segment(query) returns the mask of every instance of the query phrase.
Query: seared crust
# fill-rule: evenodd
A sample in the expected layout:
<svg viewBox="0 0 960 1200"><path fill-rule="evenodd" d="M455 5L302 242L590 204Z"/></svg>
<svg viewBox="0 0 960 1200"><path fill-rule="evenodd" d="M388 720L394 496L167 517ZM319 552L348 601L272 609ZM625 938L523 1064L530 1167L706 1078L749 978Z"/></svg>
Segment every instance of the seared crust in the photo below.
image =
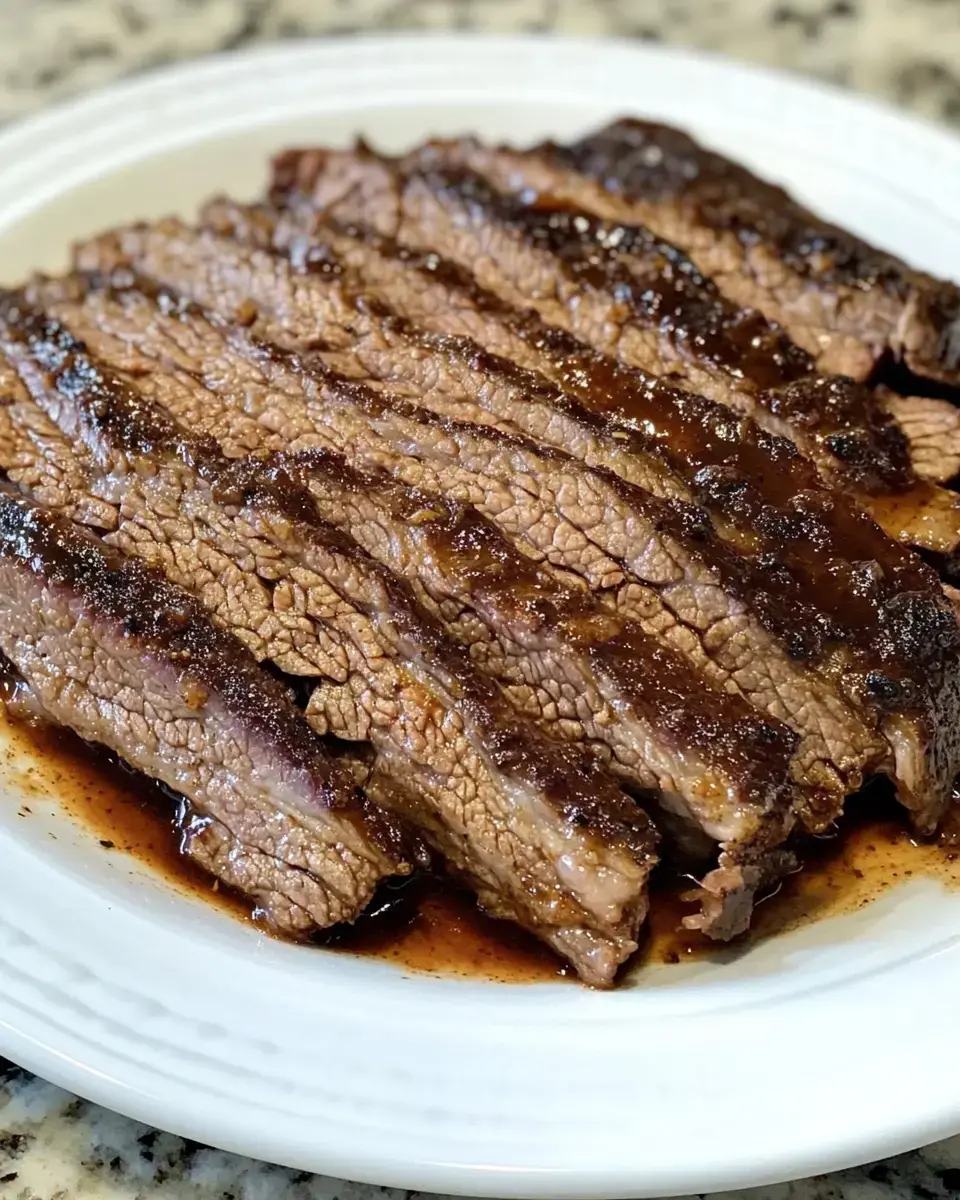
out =
<svg viewBox="0 0 960 1200"><path fill-rule="evenodd" d="M497 292L514 304L533 303L541 315L624 362L682 381L683 386L752 416L769 431L792 438L830 484L850 491L894 537L905 534L924 549L950 554L960 542L960 500L914 477L903 432L864 386L840 375L818 373L811 358L757 311L728 302L681 252L638 225L603 221L535 186L545 172L540 159L501 150L491 151L470 139L456 143L431 143L399 163L378 157L363 144L353 152L291 151L276 160L274 198L296 209L317 204L328 214L369 224L420 249L437 251L470 266ZM488 175L499 186L520 192L507 196L489 186Z"/></svg>
<svg viewBox="0 0 960 1200"><path fill-rule="evenodd" d="M354 920L385 875L410 869L389 850L388 817L363 812L351 779L330 759L280 683L262 672L234 638L215 626L192 597L49 510L0 489L0 649L28 683L36 706L45 717L113 750L127 762L187 796L199 811L221 825L250 852L276 860L276 874L299 876L298 929Z"/></svg>
<svg viewBox="0 0 960 1200"><path fill-rule="evenodd" d="M858 677L856 700L875 712L883 727L895 716L896 768L905 796L922 824L928 824L947 801L956 764L950 737L955 691L955 618L943 599L936 576L913 555L885 538L868 519L845 509L845 502L816 486L800 510L777 484L778 468L804 462L790 452L756 475L757 507L767 518L758 522L770 540L766 561L770 569L763 581L765 621L770 619L772 597L780 593L784 617L780 628L790 650L822 661L825 678L817 687L835 692L838 671L848 689ZM261 310L260 325L342 362L343 337L353 350L366 337L371 347L362 364L407 385L419 378L401 365L405 362L433 363L416 394L417 402L449 411L444 398L457 394L452 375L442 378L443 361L452 362L461 382L473 361L461 339L454 347L407 338L410 326L400 332L368 298L357 308L350 299L354 279L331 249L326 230L312 243L301 232L296 255L309 265L298 275L269 253L242 250L215 234L194 232L174 222L161 227L128 230L82 251L86 265L135 261L138 267L189 290L191 294L230 313L255 299ZM368 439L370 417L390 412L390 420L376 419L377 441L366 448L417 486L446 491L463 486L463 498L485 507L484 490L461 474L483 444L484 479L494 470L513 498L491 495L487 513L511 535L529 540L531 524L510 525L511 515L529 503L511 485L521 457L528 477L540 480L568 456L551 457L542 443L549 416L531 431L540 434L536 448L517 438L414 411L383 392L377 398L354 386L347 395L341 385L334 406L329 395L319 410L325 422L337 421L345 405L365 407ZM572 542L553 538L541 544L541 552L603 587L624 567L607 556L587 563L566 553ZM401 260L391 297L418 296L418 281L434 279L425 254ZM442 306L437 293L425 292L419 314L432 302L447 322L451 313L489 312L492 303L473 306L473 293L456 293ZM282 395L303 387L303 377L289 371L274 349L260 358ZM551 389L541 381L540 390L514 391L494 415L517 409L527 395L532 407L549 399ZM862 718L836 714L819 722L820 731L862 728ZM495 407L496 388L482 395L476 387L469 391L475 418L484 404ZM829 613L801 623L796 617L804 598L816 610L829 602ZM561 408L563 437L581 408L569 396ZM814 712L807 700L795 709L772 710L792 722ZM256 221L260 239L272 225L261 211L247 218L245 209L239 220ZM630 476L630 442L622 456L610 464ZM796 557L776 552L778 534L783 548L791 547L791 530L796 538ZM279 415L272 418L292 437L297 423ZM656 479L657 459L647 456L645 480ZM608 487L609 477L590 471L591 486ZM812 571L803 591L797 592L798 569ZM842 736L860 738L861 752L872 745L870 732ZM723 425L711 426L718 449L723 445ZM612 514L620 502L614 489L605 505ZM354 429L345 442L360 450L360 434ZM711 551L700 536L693 552L699 555ZM773 505L761 504L760 497L782 503L780 520ZM794 641L799 632L806 639L827 636L826 642ZM420 463L415 471L409 457L415 446ZM765 650L754 654L754 661L770 660ZM454 460L442 446L458 445ZM353 239L358 255L368 244ZM855 777L846 776L847 789L857 786ZM809 515L809 538L800 534ZM573 441L574 448L585 443L584 434ZM355 278L370 283L373 272ZM328 341L316 343L321 328ZM586 351L585 370L594 361Z"/></svg>
<svg viewBox="0 0 960 1200"><path fill-rule="evenodd" d="M603 220L547 190L537 191L521 173L526 159L512 155L506 163L474 142L430 144L395 165L392 186L388 181L389 163L362 149L355 153L369 173L382 172L383 199L375 198L372 182L364 207L382 232L395 235L404 229L412 242L429 223L429 246L453 258L476 261L478 277L495 263L497 289L510 288L510 300L531 302L546 316L601 349L654 373L679 379L695 391L754 416L765 428L792 438L826 475L857 491L902 490L911 477L904 439L865 389L844 378L819 376L810 356L758 312L729 302L679 248L661 239L642 225ZM288 171L289 155L276 169L272 199L296 206L299 196L314 193L306 158L295 168L296 186L285 190L279 181ZM325 207L335 215L356 210L356 200L348 193L343 203L323 192ZM319 161L312 169L321 180L346 171ZM511 185L528 189L517 196L496 189Z"/></svg>
<svg viewBox="0 0 960 1200"><path fill-rule="evenodd" d="M189 434L131 382L104 366L63 325L15 293L0 298L0 344L36 400L63 433L91 449L93 474L120 495L120 522L112 538L128 552L143 555L193 591L262 655L270 658L270 639L279 636L311 673L331 676L314 691L306 712L317 728L373 738L384 766L416 781L419 808L414 814L432 842L489 896L497 895L497 910L553 937L557 926L591 928L591 954L575 965L593 982L606 982L635 945L635 931L645 912L644 886L656 842L648 817L576 753L545 742L524 722L511 716L496 692L444 638L440 629L417 605L405 584L366 556L350 538L320 520L310 494L281 469L252 461L229 463L211 438ZM561 876L570 855L582 872L569 886ZM273 628L264 626L261 614L274 614Z"/></svg>
<svg viewBox="0 0 960 1200"><path fill-rule="evenodd" d="M629 203L636 217L683 247L736 303L755 306L785 326L797 342L821 357L824 368L863 377L886 349L905 361L917 374L960 385L960 288L920 271L808 211L786 192L672 127L624 118L567 146L545 145L536 152L595 181L611 199Z"/></svg>

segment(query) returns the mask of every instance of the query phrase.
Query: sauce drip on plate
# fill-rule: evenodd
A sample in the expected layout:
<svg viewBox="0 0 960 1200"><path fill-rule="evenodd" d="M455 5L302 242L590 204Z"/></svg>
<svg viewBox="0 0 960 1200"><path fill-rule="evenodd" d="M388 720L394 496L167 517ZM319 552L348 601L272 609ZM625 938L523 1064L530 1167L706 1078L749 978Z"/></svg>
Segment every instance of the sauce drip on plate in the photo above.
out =
<svg viewBox="0 0 960 1200"><path fill-rule="evenodd" d="M105 853L125 853L153 870L179 890L212 903L241 920L258 921L249 901L218 884L179 853L179 829L184 810L183 801L65 731L11 721L0 709L0 783L14 784L25 797L18 811L29 820L31 799L55 799L59 808L101 842ZM509 983L555 981L568 977L568 969L529 934L480 914L469 895L445 879L425 878L387 883L368 912L353 927L339 929L317 940L334 951L381 959L408 970ZM758 906L749 940L755 941L825 918L855 911L911 877L926 877L960 887L960 854L948 836L939 843L916 843L886 783L878 780L851 801L841 829L832 837L810 840L800 849L805 866ZM656 885L641 955L644 962L666 964L731 952L677 928L690 907L680 899L691 883L663 871Z"/></svg>

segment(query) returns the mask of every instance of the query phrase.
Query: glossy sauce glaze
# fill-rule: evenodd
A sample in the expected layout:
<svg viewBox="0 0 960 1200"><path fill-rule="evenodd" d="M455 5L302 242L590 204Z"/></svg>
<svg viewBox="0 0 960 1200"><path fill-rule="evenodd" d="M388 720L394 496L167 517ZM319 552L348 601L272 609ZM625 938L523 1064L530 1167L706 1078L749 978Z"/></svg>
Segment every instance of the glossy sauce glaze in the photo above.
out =
<svg viewBox="0 0 960 1200"><path fill-rule="evenodd" d="M522 286L519 270L536 279L538 269L556 284L573 332L591 329L585 311L609 327L607 351L622 354L626 343L655 374L676 373L702 390L701 372L724 378L720 397L748 396L827 465L856 481L867 458L891 486L903 483L910 469L905 451L877 410L868 389L851 382L819 376L812 358L758 312L729 303L681 250L656 238L646 227L603 221L547 196L504 197L471 171L442 169L408 177L405 211L417 229L416 191L427 191L460 233L472 227L480 231L476 257L489 256L511 284ZM646 329L655 336L660 353L640 349L634 339L620 340L631 329ZM450 250L437 232L433 213L438 248Z"/></svg>
<svg viewBox="0 0 960 1200"><path fill-rule="evenodd" d="M936 650L938 578L844 498L822 488L815 469L789 446L731 411L588 348L564 330L544 324L533 312L516 309L483 288L464 269L432 252L412 250L366 230L344 226L328 245L329 229L305 233L301 225L281 226L257 210L236 207L218 214L226 229L244 231L256 217L265 223L258 236L302 273L341 276L343 258L358 272L358 281L409 313L408 299L428 286L440 312L452 307L481 314L492 342L510 346L511 357L535 364L562 392L484 351L470 350L472 367L500 380L499 394L515 393L568 414L571 395L585 407L572 418L593 433L616 440L618 457L658 457L690 490L690 497L736 531L735 543L749 542L751 571L744 573L745 560L723 557L713 564L747 598L760 591L765 598L761 615L801 658L823 658L834 641L862 655L867 673L875 667L878 652L899 675L923 681L925 657ZM885 602L905 589L926 597L931 629L928 647L906 647L898 605ZM925 498L920 490L907 491L907 476L897 482L897 518L915 521ZM819 388L828 410L837 416L840 395L857 386L834 377L817 376L810 386ZM406 337L421 341L425 353L444 354L438 339L404 325ZM779 400L807 404L811 396L792 392ZM404 288L404 273L419 276L418 289ZM447 352L455 355L463 346L454 339ZM414 302L417 318L435 327ZM875 562L881 569L865 577L864 569ZM632 489L630 502L640 505L640 494ZM806 606L806 616L798 620L798 605ZM666 506L654 505L661 520Z"/></svg>
<svg viewBox="0 0 960 1200"><path fill-rule="evenodd" d="M232 916L262 926L249 900L218 884L180 853L180 830L185 814L184 802L66 732L1 717L0 781L14 785L25 797L17 812L29 820L31 798L56 800L59 807L101 843L105 853L124 853L156 872L179 891L217 905ZM318 938L318 943L339 952L380 959L410 971L512 983L558 981L573 973L531 936L513 926L483 916L468 894L444 879L424 878L386 883L368 911L355 925ZM933 878L949 886L960 886L960 853L949 834L938 843L918 843L912 838L886 785L878 781L851 802L842 827L835 836L809 840L803 848L804 869L783 882L778 893L759 903L747 943L792 930L824 917L852 913L911 877ZM639 962L668 964L728 954L730 949L678 929L683 915L693 910L681 899L691 881L663 874L656 887Z"/></svg>
<svg viewBox="0 0 960 1200"><path fill-rule="evenodd" d="M864 693L880 704L903 705L922 693L933 676L926 663L941 656L945 619L937 576L847 500L821 487L815 469L789 445L727 409L607 357L481 287L467 271L432 251L418 251L350 223L332 228L306 215L281 219L263 208L220 202L206 213L218 235L235 236L286 260L324 306L348 304L352 295L363 320L411 343L411 357L448 359L453 375L476 373L498 382L487 399L467 393L501 422L526 403L563 414L558 429L567 421L580 426L587 443L597 436L627 468L625 478L651 473L666 478L665 492L689 496L716 517L748 558L721 553L724 545L701 545L700 530L689 531L727 584L752 604L759 595L758 615L799 659L824 661L838 644L861 659ZM444 334L434 315L452 309L475 314L475 336L544 374L536 377L507 360ZM836 416L843 396L858 386L835 377L816 376L813 383L827 409ZM896 516L914 523L925 496L900 480ZM427 402L415 416L404 412L403 421L428 427L449 409ZM362 403L396 415L397 402L379 395ZM785 392L777 403L806 405L811 396ZM656 519L668 522L676 506L655 503ZM908 614L897 598L905 591L916 593ZM626 503L644 505L641 492L631 488ZM502 428L484 432L490 442L503 436ZM667 466L666 476L650 460L651 455ZM424 332L409 320L425 323L432 332ZM914 619L922 604L923 621Z"/></svg>
<svg viewBox="0 0 960 1200"><path fill-rule="evenodd" d="M55 800L59 808L99 841L105 853L127 853L182 891L214 903L239 918L252 919L249 901L221 886L180 851L180 826L185 817L185 802L141 774L122 765L108 753L86 743L68 731L11 718L0 703L0 796L8 783L24 797L17 814L27 820L34 814L30 802ZM4 700L12 693L8 682L2 680Z"/></svg>

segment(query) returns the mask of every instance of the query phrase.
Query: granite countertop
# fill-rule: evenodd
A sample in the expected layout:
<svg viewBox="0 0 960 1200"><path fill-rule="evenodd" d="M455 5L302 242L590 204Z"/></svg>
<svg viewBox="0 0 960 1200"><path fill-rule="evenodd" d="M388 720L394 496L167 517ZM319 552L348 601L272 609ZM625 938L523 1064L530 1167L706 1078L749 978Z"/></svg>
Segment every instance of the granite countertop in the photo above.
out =
<svg viewBox="0 0 960 1200"><path fill-rule="evenodd" d="M0 120L6 120L123 75L170 61L267 40L312 34L443 27L497 31L553 31L624 35L689 44L811 74L878 95L923 114L960 125L960 0L27 0L0 0ZM0 1200L326 1200L408 1199L411 1194L364 1187L278 1168L201 1147L142 1126L73 1097L0 1059ZM849 1172L735 1195L756 1200L927 1200L960 1196L960 1137L925 1150Z"/></svg>
<svg viewBox="0 0 960 1200"><path fill-rule="evenodd" d="M28 0L0 0L0 120L125 74L178 59L263 41L321 33L343 35L372 30L455 28L505 32L546 31L627 36L683 43L817 75L904 104L916 111L960 124L960 3L956 0Z"/></svg>

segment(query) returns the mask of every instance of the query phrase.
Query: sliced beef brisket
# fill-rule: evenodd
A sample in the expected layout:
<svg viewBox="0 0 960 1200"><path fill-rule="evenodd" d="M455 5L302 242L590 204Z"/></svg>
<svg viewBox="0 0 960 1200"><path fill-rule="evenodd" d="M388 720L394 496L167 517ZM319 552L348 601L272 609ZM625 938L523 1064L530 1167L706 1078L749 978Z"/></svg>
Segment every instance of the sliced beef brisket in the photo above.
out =
<svg viewBox="0 0 960 1200"><path fill-rule="evenodd" d="M160 232L145 233L145 259L162 272L176 272L172 261L181 255L184 280L227 313L255 302L261 314L256 326L289 345L318 345L325 360L353 375L388 384L442 415L488 423L551 444L663 497L689 500L708 508L721 535L746 554L771 556L778 566L766 583L768 590L788 589L792 602L817 610L812 621L849 645L891 640L882 629L885 599L904 589L938 594L936 576L843 497L820 486L813 468L784 440L766 434L746 418L734 418L729 410L609 359L533 316L498 302L461 271L431 254L419 256L375 236L361 237L320 226L311 237L263 210L214 201L203 212L214 228L289 258L289 266L181 226L165 242ZM512 356L487 353L470 339L423 330L410 322L412 316L439 328L471 320L485 346ZM876 561L891 592L864 597L861 563Z"/></svg>
<svg viewBox="0 0 960 1200"><path fill-rule="evenodd" d="M790 437L814 462L828 481L865 498L895 494L925 507L925 519L910 526L926 548L944 552L960 541L960 500L917 482L911 470L904 436L866 388L847 378L818 374L810 357L754 310L745 311L726 301L684 255L643 228L607 222L553 200L504 195L458 161L459 147L433 145L399 164L377 157L363 146L355 152L294 151L278 159L273 195L295 209L314 206L339 219L369 224L413 247L437 252L473 269L479 281L513 304L532 303L542 316L604 351L748 414L770 431Z"/></svg>
<svg viewBox="0 0 960 1200"><path fill-rule="evenodd" d="M463 165L478 172L501 191L575 206L593 216L647 226L655 234L682 248L726 298L748 309L755 308L785 328L798 345L814 356L819 371L837 373L861 378L870 368L856 369L866 347L862 337L876 345L868 364L896 341L874 329L877 319L898 323L891 311L917 288L940 295L950 286L928 278L823 223L818 234L810 226L811 217L777 190L754 180L761 192L750 212L756 219L762 198L770 204L762 231L732 212L727 230L696 225L703 178L692 167L698 156L710 159L707 207L717 214L715 159L689 141L690 155L684 158L696 196L666 196L650 186L655 175L662 182L663 157L650 168L644 155L657 155L677 131L624 121L567 148L549 144L526 151L489 146L473 138L431 143L425 153L443 163ZM954 474L933 473L927 438L931 415L923 397L902 397L895 409L881 404L906 437L915 471L918 462L928 470L920 477L942 483ZM802 239L808 247L808 267L815 261L824 288L836 286L832 296L789 271L782 258L770 258L770 230L780 217L781 242L791 221L804 220L793 232L796 244ZM863 287L848 279L845 287L828 277L826 233L873 256L873 268L867 273L877 286ZM919 322L923 303L908 300L899 321ZM630 184L644 171L648 186L635 200ZM799 324L806 305L822 322L812 326ZM957 352L960 356L960 290L953 288L957 298ZM859 337L839 329L847 323L862 326ZM790 292L786 310L777 301L777 292ZM727 163L740 183L748 173ZM841 253L833 241L834 269ZM883 275L880 260L895 271ZM865 407L870 404L866 394L857 392ZM576 163L581 155L586 165L581 169ZM882 277L892 288L878 286Z"/></svg>
<svg viewBox="0 0 960 1200"><path fill-rule="evenodd" d="M11 364L0 358L0 468L9 480L26 490L38 501L66 514L87 525L107 531L116 525L116 509L92 492L89 478L75 458L72 445L49 418L37 408Z"/></svg>
<svg viewBox="0 0 960 1200"><path fill-rule="evenodd" d="M828 535L818 569L824 582L812 591L830 590L830 578L848 572L847 596L835 607L841 617L846 606L849 624L817 648L802 640L825 628L822 616L802 621L797 596L779 588L774 570L755 591L780 590L784 613L778 632L797 653L822 661L822 673L815 674L790 658L740 604L719 624L703 646L703 620L669 590L652 597L648 566L619 559L618 530L632 530L651 498L636 488L620 488L602 472L577 470L567 457L475 427L428 418L383 395L375 402L359 389L334 387L313 406L314 419L346 453L368 453L418 487L449 492L478 505L511 536L555 563L584 576L596 589L611 589L652 631L680 646L702 669L718 671L763 710L787 720L802 734L800 777L820 786L832 775L836 790L855 787L858 773L879 757L873 729L880 720L894 746L902 792L925 824L946 801L956 764L953 712L956 704L956 623L933 572L889 542L864 518L851 519L848 545L854 553L845 567ZM169 223L159 227L133 229L84 250L84 262L105 265L125 260L229 314L259 304L264 322L303 345L340 345L344 327L344 299L335 305L338 271L297 277L273 255L237 249L223 239ZM423 369L417 401L441 407L450 390L436 346L398 341L382 322L369 335L374 356L389 362L393 378L413 383ZM255 418L295 440L309 430L284 398L304 389L304 377L276 354L261 353L258 358L277 391ZM239 376L213 358L203 370L207 382ZM577 404L554 409L561 436L566 438ZM469 358L458 343L454 348L456 373L469 375ZM861 660L857 695L843 700L838 683L850 688ZM475 390L466 398L495 407L493 387L484 398ZM444 306L443 315L475 311L462 302ZM361 325L371 314L368 302L356 312ZM710 548L700 540L691 550L697 558ZM681 536L681 556L689 561L690 543ZM850 708L851 702L873 713L865 719ZM768 467L771 488L779 465L776 459ZM404 355L420 364L404 369ZM721 592L709 608L719 613ZM635 582L624 585L623 566ZM524 403L514 392L512 408ZM768 625L776 615L763 609Z"/></svg>
<svg viewBox="0 0 960 1200"><path fill-rule="evenodd" d="M50 510L0 489L0 649L28 684L35 705L47 719L113 751L127 763L187 797L202 818L215 823L250 858L244 879L227 880L252 895L267 897L266 915L288 933L353 920L363 910L381 878L406 868L389 849L389 840L362 809L350 777L329 759L282 685L262 672L234 638L216 627L192 597ZM217 863L207 866L223 879Z"/></svg>
<svg viewBox="0 0 960 1200"><path fill-rule="evenodd" d="M377 444L373 422L388 400L322 371L318 380L356 400L351 410L370 430L352 469L340 456L310 445L337 436L317 414L316 391L294 373L295 360L276 352L274 370L263 370L264 349L246 335L162 289L153 290L127 276L123 286L90 287L89 277L39 286L45 306L115 366L137 378L137 389L156 397L183 424L214 437L229 456L275 455L271 463L307 487L325 520L351 532L368 553L411 581L420 599L511 693L518 705L570 738L607 746L617 767L643 787L680 792L690 804L722 787L739 811L750 810L750 797L774 796L785 776L793 740L775 727L753 736L750 709L730 695L707 688L680 656L610 613L580 587L572 587L519 551L479 512L437 494L404 487L369 467L365 452ZM699 759L737 741L737 727L744 744L735 754L737 771L761 743L780 744L778 769L766 783L755 777L738 783L735 772ZM251 402L253 392L271 388L278 385L269 419L257 420ZM653 742L657 725L680 736L675 755ZM717 720L728 725L723 736L707 733ZM685 734L676 724L682 711L690 722Z"/></svg>
<svg viewBox="0 0 960 1200"><path fill-rule="evenodd" d="M738 696L708 685L677 651L603 608L581 587L573 588L522 554L474 510L442 496L400 486L379 473L352 471L341 458L316 448L318 441L343 446L359 465L393 448L375 432L375 413L391 411L380 397L322 370L313 382L294 357L269 349L164 289L147 290L127 273L123 283L92 288L89 277L42 284L36 288L48 310L77 330L102 358L135 379L139 393L154 396L186 426L214 437L230 455L273 455L270 468L308 487L324 519L351 533L374 557L409 579L421 600L506 690L517 707L563 735L592 744L622 774L644 788L657 788L683 843L723 842L730 863L752 862L783 841L794 819L788 781L795 739L778 723L759 720ZM326 403L340 391L339 419Z"/></svg>
<svg viewBox="0 0 960 1200"><path fill-rule="evenodd" d="M478 173L462 154L467 143L437 143L394 163L361 146L354 152L293 151L277 160L271 197L284 206L314 205L338 219L363 221L409 245L434 251L471 266L480 282L519 304L532 303L545 317L601 349L652 372L682 381L695 391L753 415L769 429L790 436L829 470L866 489L902 485L906 468L902 447L859 389L840 385L819 397L812 387L810 358L757 313L728 304L684 254L640 226L606 222L578 208L533 191L514 195L496 189L505 179ZM835 453L841 439L856 441L856 453ZM802 406L803 428L794 420Z"/></svg>
<svg viewBox="0 0 960 1200"><path fill-rule="evenodd" d="M919 478L936 482L951 482L960 472L960 408L944 399L922 396L903 396L884 388L878 388L878 399L882 406L897 422L907 437L912 466Z"/></svg>
<svg viewBox="0 0 960 1200"><path fill-rule="evenodd" d="M588 983L607 986L637 945L662 826L670 856L702 876L687 926L726 939L747 928L757 895L797 864L788 840L798 821L816 834L834 823L848 794L876 771L890 774L920 833L935 832L955 792L960 768L960 595L925 564L960 558L960 497L942 486L960 473L960 419L945 400L896 395L876 385L881 359L902 380L914 370L946 387L960 385L960 288L936 281L814 217L777 189L665 126L623 120L567 146L489 147L472 138L429 142L397 159L370 148L289 150L276 158L267 202L208 201L197 229L174 219L116 230L75 248L75 273L0 295L0 665L18 673L32 712L100 743L180 794L181 850L222 882L246 893L271 925L297 937L357 917L381 881L436 852L493 916L519 922L564 956Z"/></svg>
<svg viewBox="0 0 960 1200"><path fill-rule="evenodd" d="M177 331L170 325L176 304L151 319L108 318L101 296L88 299L101 331L108 320L131 346L160 354L156 328L162 319L181 348L178 362L208 389L231 393L242 411L222 421L208 395L198 399L188 388L177 400L182 417L242 453L268 429L274 436L273 448L311 446L320 437L362 466L368 460L387 467L405 482L434 495L446 495L476 505L527 552L584 579L602 598L640 622L649 634L684 653L703 674L729 689L740 690L761 710L798 719L804 739L793 765L799 782L811 790L811 816L828 823L859 774L884 756L882 744L830 685L791 660L750 611L744 596L727 596L715 572L732 573L736 585L741 562L713 541L697 510L663 502L607 473L591 471L566 455L491 429L438 418L401 400L340 378L315 358L310 364L237 328L219 332L207 321L208 337L197 337L203 327L195 313ZM118 292L132 310L138 306L137 289ZM170 349L159 373L167 378L174 361ZM131 362L143 386L144 365Z"/></svg>
<svg viewBox="0 0 960 1200"><path fill-rule="evenodd" d="M288 937L309 934L313 927L304 890L310 886L309 876L268 854L245 845L221 822L207 815L191 814L184 822L179 834L179 850L220 882L250 898L255 903L254 918L266 918L274 928Z"/></svg>
<svg viewBox="0 0 960 1200"><path fill-rule="evenodd" d="M580 755L539 738L527 724L511 716L498 695L442 637L438 628L416 604L406 586L364 554L356 543L320 520L310 496L286 474L253 462L230 464L211 441L189 435L130 380L104 366L59 323L13 293L0 302L0 346L39 406L66 436L90 450L90 476L118 508L118 529L109 536L123 550L161 566L166 575L193 590L218 619L244 636L258 657L271 658L290 671L320 677L306 712L315 729L373 740L383 771L398 773L418 798L417 823L448 862L468 879L489 911L518 920L565 953L574 928L583 953L573 961L585 979L603 984L636 945L636 930L645 913L645 883L653 858L654 837L648 817Z"/></svg>
<svg viewBox="0 0 960 1200"><path fill-rule="evenodd" d="M810 212L783 190L669 126L625 118L563 147L549 143L532 151L535 161L546 169L542 184L551 191L558 171L567 178L570 197L612 219L640 221L685 250L734 302L755 307L787 328L794 340L820 359L821 368L863 378L886 351L903 360L916 374L960 385L960 288L915 269Z"/></svg>

